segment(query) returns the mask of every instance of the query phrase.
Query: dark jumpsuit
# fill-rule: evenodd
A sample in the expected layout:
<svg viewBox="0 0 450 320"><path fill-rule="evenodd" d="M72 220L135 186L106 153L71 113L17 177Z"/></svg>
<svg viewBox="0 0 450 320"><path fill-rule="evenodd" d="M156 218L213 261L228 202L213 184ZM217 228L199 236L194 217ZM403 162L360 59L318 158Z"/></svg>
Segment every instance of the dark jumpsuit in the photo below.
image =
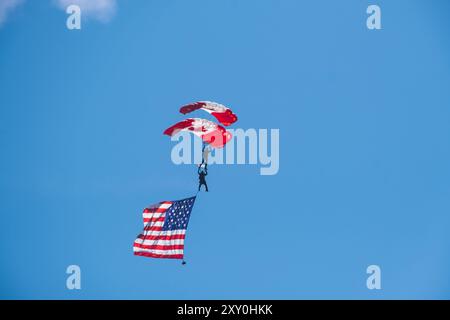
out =
<svg viewBox="0 0 450 320"><path fill-rule="evenodd" d="M199 179L199 186L198 190L200 191L202 185L204 185L206 189L206 192L208 192L208 188L205 177L206 177L208 173L207 172L207 168L203 169L201 167L198 169Z"/></svg>

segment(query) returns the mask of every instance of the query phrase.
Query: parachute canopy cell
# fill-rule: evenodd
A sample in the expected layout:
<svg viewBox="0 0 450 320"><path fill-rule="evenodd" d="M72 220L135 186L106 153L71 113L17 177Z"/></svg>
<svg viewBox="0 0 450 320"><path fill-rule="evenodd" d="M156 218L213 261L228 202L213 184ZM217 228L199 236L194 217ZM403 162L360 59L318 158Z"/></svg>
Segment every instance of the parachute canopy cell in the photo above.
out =
<svg viewBox="0 0 450 320"><path fill-rule="evenodd" d="M184 106L180 108L180 113L187 114L197 110L201 109L209 113L216 118L219 122L225 126L229 126L238 120L237 116L233 113L231 109L221 104L215 102L207 101L201 101L193 103Z"/></svg>
<svg viewBox="0 0 450 320"><path fill-rule="evenodd" d="M213 147L218 148L224 147L226 143L230 141L232 137L231 133L229 132L223 127L215 123L205 119L197 118L188 118L166 129L164 132L165 135L172 136L176 135L179 131L185 131L190 132L199 137L206 143Z"/></svg>

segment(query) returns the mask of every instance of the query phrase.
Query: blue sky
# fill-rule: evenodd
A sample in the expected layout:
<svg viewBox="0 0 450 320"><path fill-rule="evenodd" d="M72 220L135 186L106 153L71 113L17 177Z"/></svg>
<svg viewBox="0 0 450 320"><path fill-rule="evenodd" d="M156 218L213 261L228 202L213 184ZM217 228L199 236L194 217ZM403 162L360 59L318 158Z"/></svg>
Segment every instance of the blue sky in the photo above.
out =
<svg viewBox="0 0 450 320"><path fill-rule="evenodd" d="M25 1L7 12L0 25L0 224L0 298L39 299L108 299L317 298L389 298L450 298L450 216L450 44L447 1L324 1L265 0L255 1L222 0L212 1L118 1L105 20L94 10L86 16L79 31L68 31L64 9L50 1ZM274 176L260 176L258 166L211 166L208 182L212 192L199 195L191 218L185 250L187 265L183 268L178 261L133 257L131 244L142 229L141 212L146 205L163 200L176 200L194 195L197 181L195 166L175 166L169 158L173 144L161 131L184 117L176 112L181 105L198 100L213 100L231 106L240 118L235 128L280 128L280 172ZM82 291L67 291L65 268L74 263L82 269ZM382 9L382 30L370 31L366 28L366 7L375 2ZM371 291L366 288L366 268L373 263L382 269L382 291Z"/></svg>

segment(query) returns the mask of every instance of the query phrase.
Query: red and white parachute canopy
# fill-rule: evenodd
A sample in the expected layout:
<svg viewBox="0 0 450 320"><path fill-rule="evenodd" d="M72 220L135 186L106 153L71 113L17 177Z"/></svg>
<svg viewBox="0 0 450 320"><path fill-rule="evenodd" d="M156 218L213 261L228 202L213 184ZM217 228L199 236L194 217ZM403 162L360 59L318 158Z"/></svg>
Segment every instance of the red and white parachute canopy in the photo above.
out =
<svg viewBox="0 0 450 320"><path fill-rule="evenodd" d="M164 134L171 136L176 135L180 131L185 131L190 132L201 138L204 142L209 144L213 147L220 148L224 147L225 144L231 140L232 136L225 128L215 123L205 119L197 118L189 118L180 122L179 122L165 130Z"/></svg>
<svg viewBox="0 0 450 320"><path fill-rule="evenodd" d="M187 114L199 109L201 109L209 113L216 118L219 122L225 126L229 126L238 120L237 116L232 112L232 110L225 106L215 102L205 101L201 101L193 103L184 106L180 108L180 113Z"/></svg>

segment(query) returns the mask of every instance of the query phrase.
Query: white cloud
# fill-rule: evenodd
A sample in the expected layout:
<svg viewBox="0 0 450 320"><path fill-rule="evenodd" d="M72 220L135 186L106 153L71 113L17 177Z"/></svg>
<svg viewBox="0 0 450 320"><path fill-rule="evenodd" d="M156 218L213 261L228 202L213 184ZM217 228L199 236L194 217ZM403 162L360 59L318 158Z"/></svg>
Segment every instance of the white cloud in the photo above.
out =
<svg viewBox="0 0 450 320"><path fill-rule="evenodd" d="M98 20L102 22L108 22L114 15L116 11L116 0L54 0L59 7L64 10L71 5L78 5L81 10L82 17L90 17Z"/></svg>
<svg viewBox="0 0 450 320"><path fill-rule="evenodd" d="M0 0L0 26L5 22L9 13L13 10L24 1L22 0Z"/></svg>

